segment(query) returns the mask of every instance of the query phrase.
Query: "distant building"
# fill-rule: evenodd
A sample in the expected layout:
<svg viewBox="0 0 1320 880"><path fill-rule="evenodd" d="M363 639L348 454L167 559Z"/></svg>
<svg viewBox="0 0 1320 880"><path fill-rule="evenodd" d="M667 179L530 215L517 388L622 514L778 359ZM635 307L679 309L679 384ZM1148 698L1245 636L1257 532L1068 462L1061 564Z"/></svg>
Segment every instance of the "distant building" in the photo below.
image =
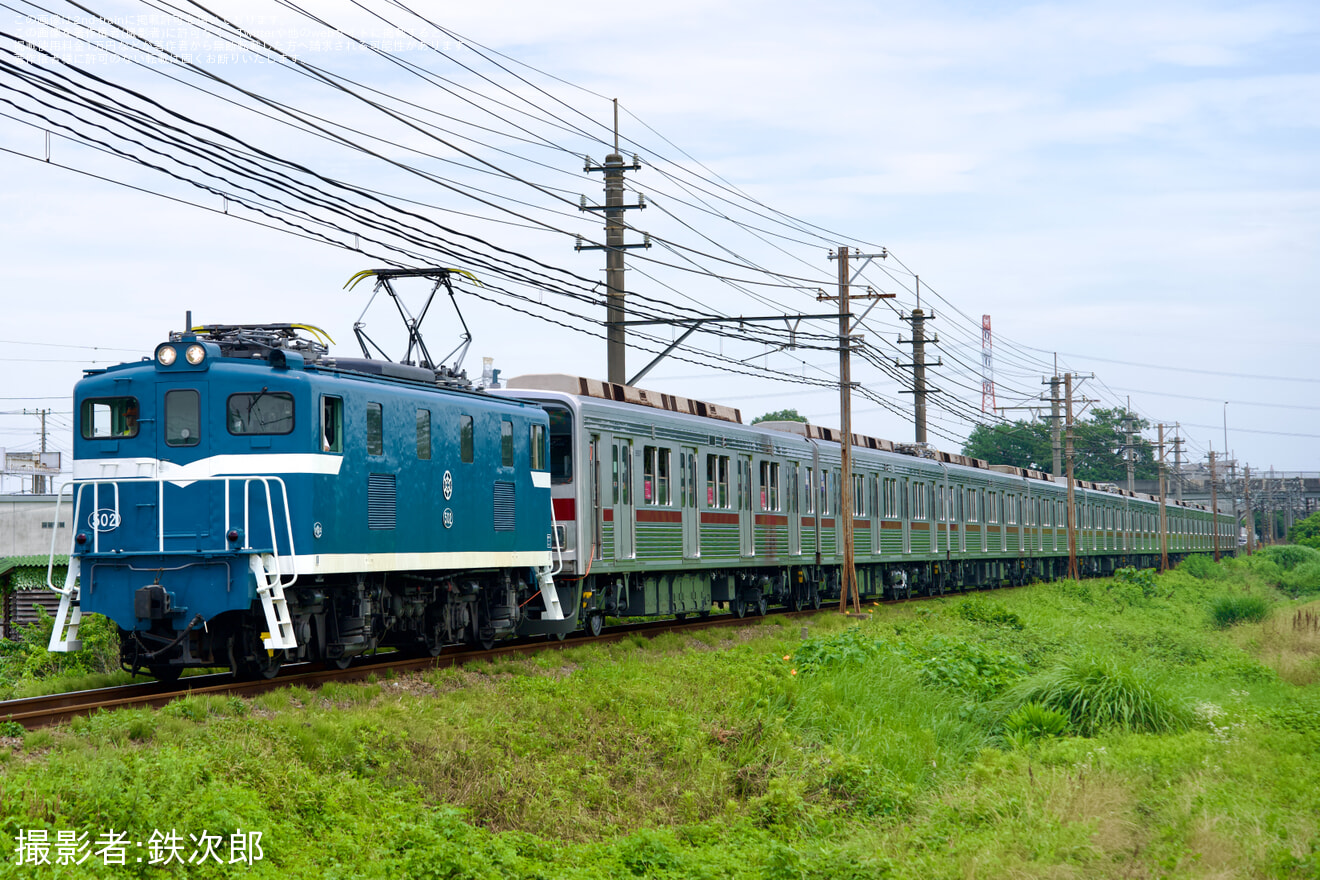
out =
<svg viewBox="0 0 1320 880"><path fill-rule="evenodd" d="M57 553L67 554L72 533L72 512L67 497L56 518L56 495L0 495L0 558L51 553L52 537L56 538L55 549Z"/></svg>
<svg viewBox="0 0 1320 880"><path fill-rule="evenodd" d="M53 615L58 605L59 595L46 588L47 565L54 537L56 557L56 583L63 581L73 526L68 498L56 516L56 496L36 494L0 495L0 638L16 638L23 626L36 620L37 613L32 606L39 605Z"/></svg>
<svg viewBox="0 0 1320 880"><path fill-rule="evenodd" d="M35 555L0 558L0 638L17 638L23 627L36 621L39 615L37 605L53 617L58 607L60 596L47 588L47 567L50 561L49 552ZM66 575L68 556L58 554L54 559L53 579L54 583L62 583Z"/></svg>

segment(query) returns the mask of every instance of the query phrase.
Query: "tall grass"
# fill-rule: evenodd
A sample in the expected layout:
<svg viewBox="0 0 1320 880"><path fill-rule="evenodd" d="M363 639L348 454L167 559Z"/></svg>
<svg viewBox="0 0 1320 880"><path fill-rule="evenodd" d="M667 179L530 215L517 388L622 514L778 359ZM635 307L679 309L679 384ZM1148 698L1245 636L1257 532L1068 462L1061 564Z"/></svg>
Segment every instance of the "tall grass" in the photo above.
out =
<svg viewBox="0 0 1320 880"><path fill-rule="evenodd" d="M1124 666L1109 658L1086 657L1072 660L1034 677L1011 690L1002 701L1006 713L1032 703L1058 711L1068 717L1070 728L1078 734L1089 737L1103 731L1116 729L1134 732L1161 733L1186 729L1193 718L1189 708L1148 675L1138 670Z"/></svg>
<svg viewBox="0 0 1320 880"><path fill-rule="evenodd" d="M1260 596L1238 594L1221 596L1213 600L1209 612L1211 622L1219 628L1226 629L1237 624L1247 622L1260 622L1268 618L1270 607L1268 601Z"/></svg>

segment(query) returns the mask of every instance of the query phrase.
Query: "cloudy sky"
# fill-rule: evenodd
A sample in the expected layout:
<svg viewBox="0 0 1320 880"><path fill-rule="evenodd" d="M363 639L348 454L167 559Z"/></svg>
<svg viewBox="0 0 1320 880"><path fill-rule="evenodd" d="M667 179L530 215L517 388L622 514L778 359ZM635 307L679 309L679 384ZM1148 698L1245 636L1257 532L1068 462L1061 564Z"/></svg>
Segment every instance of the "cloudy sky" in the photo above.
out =
<svg viewBox="0 0 1320 880"><path fill-rule="evenodd" d="M903 359L918 284L944 366L932 370L931 440L953 450L981 415L981 315L992 315L997 404L1034 405L1054 364L1090 375L1081 390L1101 407L1127 403L1151 422L1181 423L1191 459L1228 447L1252 468L1320 471L1320 371L1316 371L1320 222L1320 10L1305 2L840 3L688 3L666 8L515 3L429 5L430 23L382 3L377 18L347 4L317 3L319 16L416 67L388 64L291 10L258 1L207 6L301 61L354 81L352 97L243 48L216 44L145 4L95 4L97 12L224 79L205 95L200 74L164 64L134 65L54 30L51 21L0 12L1 28L116 86L130 87L175 111L327 177L384 194L416 219L536 261L583 291L604 278L600 251L575 252L573 235L599 240L600 216L575 210L580 194L601 201L600 174L583 173L583 156L602 161L616 97L625 149L645 165L628 180L651 206L629 214L631 242L651 231L658 245L629 253L628 289L651 306L731 316L828 312L836 271L827 253L836 243L889 254L857 281L898 297L877 306L860 331L875 360ZM98 130L37 102L32 84L12 69L0 73L0 232L7 278L0 360L0 447L33 449L38 421L23 409L52 408L53 446L68 450L69 392L82 368L146 355L191 309L198 322L304 321L327 328L345 354L369 293L342 284L386 252L355 240L361 254L252 223L284 226L242 204L87 146ZM837 357L823 346L779 351L771 338L694 335L689 359L666 361L639 385L741 407L744 417L791 406L823 425L837 424ZM486 280L523 298L459 296L473 338L468 371L490 356L506 376L550 371L604 377L601 309L553 290L514 285L485 268ZM891 370L859 361L854 430L897 440L912 439L911 399ZM335 145L253 111L229 83L316 117L370 152ZM446 302L428 320L433 352L456 345L456 325ZM375 305L365 319L373 334L388 340L395 317ZM96 22L72 7L47 6L74 19L53 25L73 32ZM629 352L630 375L653 355Z"/></svg>

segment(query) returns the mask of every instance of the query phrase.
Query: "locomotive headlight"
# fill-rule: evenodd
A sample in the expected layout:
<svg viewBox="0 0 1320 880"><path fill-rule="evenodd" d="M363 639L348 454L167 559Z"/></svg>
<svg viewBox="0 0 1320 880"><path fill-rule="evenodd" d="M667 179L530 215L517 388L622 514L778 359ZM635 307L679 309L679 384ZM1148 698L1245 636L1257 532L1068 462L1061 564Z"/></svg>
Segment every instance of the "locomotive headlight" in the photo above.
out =
<svg viewBox="0 0 1320 880"><path fill-rule="evenodd" d="M169 366L173 364L177 357L177 351L173 346L167 345L163 345L157 349L156 356L158 362L164 366Z"/></svg>
<svg viewBox="0 0 1320 880"><path fill-rule="evenodd" d="M188 363L195 366L201 364L205 357L205 350L203 346L199 344L192 344L186 349L185 356Z"/></svg>

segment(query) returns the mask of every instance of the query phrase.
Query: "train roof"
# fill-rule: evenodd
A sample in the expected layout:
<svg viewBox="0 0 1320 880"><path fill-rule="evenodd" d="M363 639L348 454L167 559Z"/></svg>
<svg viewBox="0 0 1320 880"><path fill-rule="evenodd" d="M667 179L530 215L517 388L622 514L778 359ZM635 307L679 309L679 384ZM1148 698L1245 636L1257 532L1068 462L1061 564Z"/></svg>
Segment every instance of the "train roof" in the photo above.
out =
<svg viewBox="0 0 1320 880"><path fill-rule="evenodd" d="M559 393L657 409L721 421L735 425L796 435L806 439L838 444L843 436L839 430L803 422L787 421L762 421L749 426L743 425L739 409L627 385L565 374L528 374L508 379L506 389ZM992 464L985 460L938 450L928 444L903 443L852 433L852 447L906 455L933 462L1056 484L1067 481L1042 471L1009 465ZM1158 497L1124 489L1113 483L1078 479L1074 481L1076 489L1159 503ZM1205 506L1165 499L1168 506L1207 510Z"/></svg>

